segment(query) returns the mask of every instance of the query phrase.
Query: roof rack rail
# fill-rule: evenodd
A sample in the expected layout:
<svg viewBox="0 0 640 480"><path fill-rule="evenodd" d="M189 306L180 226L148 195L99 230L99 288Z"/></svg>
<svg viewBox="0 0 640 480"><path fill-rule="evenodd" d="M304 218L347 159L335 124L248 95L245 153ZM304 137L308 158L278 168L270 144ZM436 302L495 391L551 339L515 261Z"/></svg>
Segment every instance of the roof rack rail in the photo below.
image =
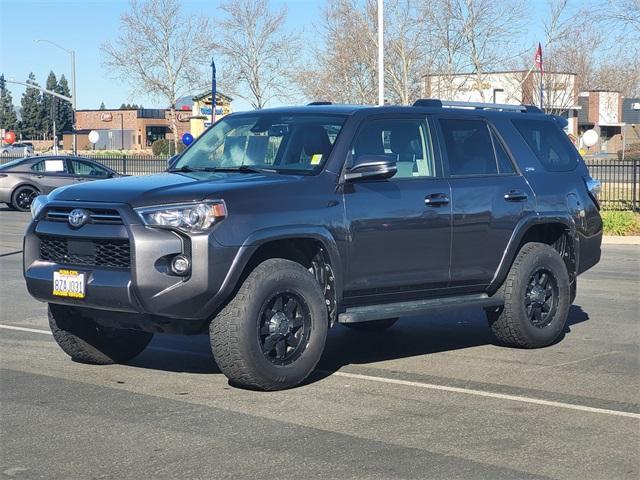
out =
<svg viewBox="0 0 640 480"><path fill-rule="evenodd" d="M328 105L332 105L332 102L328 101L315 101L307 104L309 106L315 106Z"/></svg>
<svg viewBox="0 0 640 480"><path fill-rule="evenodd" d="M475 109L490 110L513 111L537 113L543 113L538 107L521 105L489 103L471 102L451 101L435 99L419 99L414 102L413 106L418 107L445 108L458 108Z"/></svg>

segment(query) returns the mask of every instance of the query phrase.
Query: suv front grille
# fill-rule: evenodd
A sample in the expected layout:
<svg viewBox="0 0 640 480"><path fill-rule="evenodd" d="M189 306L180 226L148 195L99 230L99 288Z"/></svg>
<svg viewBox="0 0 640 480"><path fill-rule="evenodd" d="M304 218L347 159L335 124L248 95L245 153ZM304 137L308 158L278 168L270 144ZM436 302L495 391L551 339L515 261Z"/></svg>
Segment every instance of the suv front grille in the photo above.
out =
<svg viewBox="0 0 640 480"><path fill-rule="evenodd" d="M118 211L111 209L86 209L89 213L91 223L95 224L99 224L122 225L123 223L122 219ZM46 211L45 218L48 221L63 222L67 222L69 214L74 208L60 207L52 207Z"/></svg>
<svg viewBox="0 0 640 480"><path fill-rule="evenodd" d="M101 239L97 240L85 239L72 239L63 237L47 236L40 236L40 259L62 264L73 265L124 268L130 268L130 245L127 239Z"/></svg>

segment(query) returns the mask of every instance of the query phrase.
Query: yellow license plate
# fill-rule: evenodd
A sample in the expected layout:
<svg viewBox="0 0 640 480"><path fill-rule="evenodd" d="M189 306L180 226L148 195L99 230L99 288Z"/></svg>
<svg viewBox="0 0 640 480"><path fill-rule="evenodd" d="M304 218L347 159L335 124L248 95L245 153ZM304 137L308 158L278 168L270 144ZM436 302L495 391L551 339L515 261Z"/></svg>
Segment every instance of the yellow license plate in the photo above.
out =
<svg viewBox="0 0 640 480"><path fill-rule="evenodd" d="M53 295L55 296L77 298L81 299L85 297L85 274L74 270L61 269L53 272Z"/></svg>

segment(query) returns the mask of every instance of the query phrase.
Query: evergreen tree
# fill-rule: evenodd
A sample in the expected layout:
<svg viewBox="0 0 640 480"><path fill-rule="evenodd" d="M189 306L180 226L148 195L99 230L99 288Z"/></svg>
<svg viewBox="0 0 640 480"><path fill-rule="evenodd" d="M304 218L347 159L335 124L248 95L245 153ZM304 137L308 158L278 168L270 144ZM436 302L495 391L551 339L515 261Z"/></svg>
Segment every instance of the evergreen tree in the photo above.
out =
<svg viewBox="0 0 640 480"><path fill-rule="evenodd" d="M20 129L22 134L28 139L36 139L41 133L43 129L42 120L42 101L40 91L35 88L27 87L21 99L21 114ZM34 74L30 72L28 79L28 83L32 83L37 85Z"/></svg>
<svg viewBox="0 0 640 480"><path fill-rule="evenodd" d="M106 106L105 106L104 102L101 102L99 109L100 110L106 110Z"/></svg>
<svg viewBox="0 0 640 480"><path fill-rule="evenodd" d="M3 74L0 74L0 129L13 130L17 130L18 125L17 116L10 91L6 87L6 83Z"/></svg>
<svg viewBox="0 0 640 480"><path fill-rule="evenodd" d="M55 118L56 124L56 131L59 127L57 117L58 98L43 92L42 97L42 125L47 138L51 137L53 133L53 123ZM46 89L52 91L57 91L58 85L57 78L53 71L50 72L46 82Z"/></svg>
<svg viewBox="0 0 640 480"><path fill-rule="evenodd" d="M58 112L56 121L57 125L57 131L62 132L71 132L73 128L73 111L71 103L60 99L59 98L57 112ZM59 80L56 92L67 97L71 97L70 89L64 73Z"/></svg>

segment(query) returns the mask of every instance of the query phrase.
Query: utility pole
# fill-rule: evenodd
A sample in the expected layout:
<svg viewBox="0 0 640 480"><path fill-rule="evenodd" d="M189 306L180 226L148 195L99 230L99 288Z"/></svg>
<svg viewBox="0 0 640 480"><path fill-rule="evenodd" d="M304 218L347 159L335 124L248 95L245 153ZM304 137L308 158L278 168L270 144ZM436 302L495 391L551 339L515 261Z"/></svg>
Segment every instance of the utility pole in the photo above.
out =
<svg viewBox="0 0 640 480"><path fill-rule="evenodd" d="M121 151L124 150L124 135L123 130L124 132L123 125L123 113L119 113L121 121L120 123L121 129L120 127L121 139Z"/></svg>
<svg viewBox="0 0 640 480"><path fill-rule="evenodd" d="M212 110L211 114L212 124L214 124L216 120L216 93L217 88L216 77L216 71L215 62L212 56L211 68L212 66Z"/></svg>
<svg viewBox="0 0 640 480"><path fill-rule="evenodd" d="M48 43L64 51L69 54L71 58L72 78L72 91L71 95L72 113L72 144L73 154L77 156L77 144L76 121L76 78L75 55L75 50L70 50L52 41L44 39L37 39L33 42L41 42Z"/></svg>
<svg viewBox="0 0 640 480"><path fill-rule="evenodd" d="M384 105L385 101L384 94L384 35L383 6L384 0L378 0L377 5L377 15L378 37L378 105Z"/></svg>

